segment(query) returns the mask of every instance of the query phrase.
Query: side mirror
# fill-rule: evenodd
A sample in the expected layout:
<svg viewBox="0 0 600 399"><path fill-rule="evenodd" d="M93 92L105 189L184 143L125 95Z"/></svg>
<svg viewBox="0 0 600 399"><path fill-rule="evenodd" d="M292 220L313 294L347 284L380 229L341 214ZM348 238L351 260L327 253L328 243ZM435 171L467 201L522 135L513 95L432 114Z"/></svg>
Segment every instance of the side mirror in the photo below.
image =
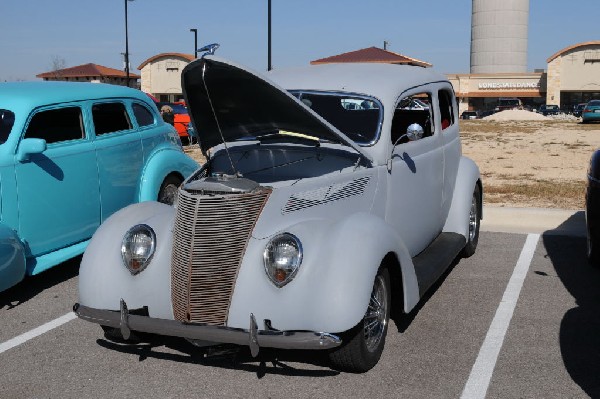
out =
<svg viewBox="0 0 600 399"><path fill-rule="evenodd" d="M22 140L19 145L17 153L17 161L24 162L29 160L30 155L43 153L47 149L47 145L45 139L33 138L28 138Z"/></svg>
<svg viewBox="0 0 600 399"><path fill-rule="evenodd" d="M414 124L409 125L407 129L406 136L410 141L413 141L421 139L424 135L424 130L422 126L416 123L412 123Z"/></svg>

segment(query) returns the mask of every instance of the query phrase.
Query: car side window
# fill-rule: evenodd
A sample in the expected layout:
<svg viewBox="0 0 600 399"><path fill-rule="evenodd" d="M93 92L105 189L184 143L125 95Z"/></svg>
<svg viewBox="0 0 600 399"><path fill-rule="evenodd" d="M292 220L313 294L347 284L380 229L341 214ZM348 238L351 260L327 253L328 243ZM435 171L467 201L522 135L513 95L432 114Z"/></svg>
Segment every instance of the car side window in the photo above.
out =
<svg viewBox="0 0 600 399"><path fill-rule="evenodd" d="M96 136L121 131L132 129L132 125L128 115L124 103L100 103L92 105L92 113Z"/></svg>
<svg viewBox="0 0 600 399"><path fill-rule="evenodd" d="M15 120L15 116L13 112L9 110L4 109L0 109L0 144L5 143L12 129Z"/></svg>
<svg viewBox="0 0 600 399"><path fill-rule="evenodd" d="M438 92L438 97L440 112L441 121L441 125L442 131L455 123L455 117L453 109L453 97L454 97L450 91L446 89L443 89Z"/></svg>
<svg viewBox="0 0 600 399"><path fill-rule="evenodd" d="M424 92L411 95L401 98L396 107L392 121L391 132L391 139L392 143L396 143L401 136L407 133L408 127L416 123L423 129L424 133L423 137L428 137L434 135L433 120L433 115L432 98L431 93ZM398 142L403 143L409 140L405 137Z"/></svg>
<svg viewBox="0 0 600 399"><path fill-rule="evenodd" d="M147 108L142 105L137 103L133 103L132 107L134 115L137 121L139 127L146 126L151 125L155 123L154 115Z"/></svg>
<svg viewBox="0 0 600 399"><path fill-rule="evenodd" d="M31 118L24 136L24 138L37 138L44 139L48 145L57 142L81 139L85 137L81 108L79 107L66 107L62 108L39 111Z"/></svg>

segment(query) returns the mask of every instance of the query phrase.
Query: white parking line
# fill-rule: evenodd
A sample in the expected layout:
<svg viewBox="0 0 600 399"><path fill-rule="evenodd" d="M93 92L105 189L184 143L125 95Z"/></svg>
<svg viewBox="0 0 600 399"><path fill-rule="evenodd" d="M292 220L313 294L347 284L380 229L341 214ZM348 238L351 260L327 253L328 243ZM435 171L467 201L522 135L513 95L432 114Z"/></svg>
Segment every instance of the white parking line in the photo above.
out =
<svg viewBox="0 0 600 399"><path fill-rule="evenodd" d="M515 308L518 300L523 283L527 274L538 242L541 234L529 234L527 238L518 260L496 312L461 396L462 399L485 398L497 360L502 345Z"/></svg>
<svg viewBox="0 0 600 399"><path fill-rule="evenodd" d="M22 344L38 336L43 334L68 322L78 317L72 312L71 312L60 317L42 325L34 329L20 335L3 343L0 343L0 354L6 351Z"/></svg>

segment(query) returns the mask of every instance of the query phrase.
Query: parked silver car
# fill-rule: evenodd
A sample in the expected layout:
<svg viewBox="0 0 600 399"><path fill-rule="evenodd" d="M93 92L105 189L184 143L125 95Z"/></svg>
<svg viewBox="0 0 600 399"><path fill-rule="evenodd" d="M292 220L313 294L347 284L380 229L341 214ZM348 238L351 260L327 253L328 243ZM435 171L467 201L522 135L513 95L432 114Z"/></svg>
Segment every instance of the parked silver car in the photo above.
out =
<svg viewBox="0 0 600 399"><path fill-rule="evenodd" d="M102 325L109 334L131 340L139 331L181 337L202 345L229 343L248 346L255 356L261 347L326 350L334 368L361 373L375 366L383 351L391 309L408 314L457 256L471 256L476 250L482 213L482 184L476 163L462 156L456 103L452 87L445 77L429 69L410 66L361 64L316 66L271 72L266 77L223 59L208 56L188 64L182 76L185 98L203 150L209 154L206 164L182 184L175 208L151 201L123 209L99 228L82 259L79 282L79 303L73 308L80 318Z"/></svg>

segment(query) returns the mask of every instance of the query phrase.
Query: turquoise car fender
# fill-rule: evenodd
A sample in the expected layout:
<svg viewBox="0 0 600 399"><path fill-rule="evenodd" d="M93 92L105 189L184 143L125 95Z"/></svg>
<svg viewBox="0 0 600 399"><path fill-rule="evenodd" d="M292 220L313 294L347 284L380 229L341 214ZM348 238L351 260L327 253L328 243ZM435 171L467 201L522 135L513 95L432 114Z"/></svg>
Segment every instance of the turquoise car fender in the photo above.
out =
<svg viewBox="0 0 600 399"><path fill-rule="evenodd" d="M121 298L125 300L130 310L147 306L151 317L173 319L171 300L171 271L172 231L175 212L174 207L153 201L148 201L126 207L112 215L101 225L92 238L83 256L79 273L79 303L98 309L118 310ZM138 224L146 224L154 230L156 237L155 251L147 267L136 275L132 275L124 265L121 250L122 241L126 231Z"/></svg>
<svg viewBox="0 0 600 399"><path fill-rule="evenodd" d="M0 291L10 288L19 282L24 278L26 270L25 252L24 248L15 231L4 225L0 224Z"/></svg>
<svg viewBox="0 0 600 399"><path fill-rule="evenodd" d="M166 177L172 173L176 173L184 180L199 167L198 163L181 151L170 147L162 147L153 152L149 157L142 172L140 180L138 197L140 202L147 201L156 201L161 186Z"/></svg>
<svg viewBox="0 0 600 399"><path fill-rule="evenodd" d="M483 201L483 189L480 179L480 173L476 164L470 159L465 157L461 157L451 204L448 216L442 231L447 232L452 232L461 234L467 238L468 236L470 208L475 185L479 185L480 190L479 213L483 217L482 207Z"/></svg>
<svg viewBox="0 0 600 399"><path fill-rule="evenodd" d="M274 328L282 330L307 329L313 331L342 332L354 327L364 317L377 271L386 255L392 253L396 255L402 271L402 287L392 287L396 290L403 288L405 308L410 309L419 301L418 286L411 258L397 233L380 218L371 214L362 212L333 223L326 220L311 220L292 226L285 230L299 238L303 247L303 261L295 278L282 288L277 288L266 276L263 265L263 253L269 239L251 239L244 260L239 272L227 322L230 327L246 328L251 312L262 327L262 320L270 320Z"/></svg>

